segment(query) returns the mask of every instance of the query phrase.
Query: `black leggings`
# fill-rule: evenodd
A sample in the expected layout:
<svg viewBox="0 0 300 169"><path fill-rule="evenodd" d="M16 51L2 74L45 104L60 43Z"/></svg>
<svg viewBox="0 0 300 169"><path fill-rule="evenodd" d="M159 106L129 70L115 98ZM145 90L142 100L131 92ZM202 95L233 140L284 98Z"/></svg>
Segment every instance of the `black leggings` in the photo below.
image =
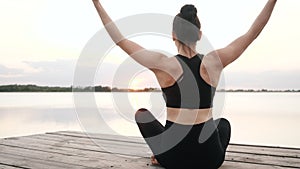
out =
<svg viewBox="0 0 300 169"><path fill-rule="evenodd" d="M168 169L216 169L220 167L224 161L226 149L229 143L231 131L231 129L229 121L223 118L215 120L211 119L204 123L192 125L188 125L178 124L167 120L165 127L146 109L139 109L135 115L136 121L142 135L152 151L160 165Z"/></svg>

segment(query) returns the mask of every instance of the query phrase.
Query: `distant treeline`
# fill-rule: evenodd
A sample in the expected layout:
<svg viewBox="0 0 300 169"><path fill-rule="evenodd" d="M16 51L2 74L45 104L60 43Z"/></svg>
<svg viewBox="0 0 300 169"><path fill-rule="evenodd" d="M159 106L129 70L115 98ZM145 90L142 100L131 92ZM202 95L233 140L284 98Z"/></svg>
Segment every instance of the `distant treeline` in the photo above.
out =
<svg viewBox="0 0 300 169"><path fill-rule="evenodd" d="M123 92L160 92L161 90L157 88L147 88L135 90L136 89L125 89L113 88L106 86L101 86L101 85L93 87L76 87L72 86L68 87L58 87L40 86L29 84L31 85L20 85L14 84L16 85L4 85L0 86L0 92L73 92ZM250 89L244 90L246 89L230 89L224 90L226 89L221 89L217 91L220 92L300 92L300 90L274 90L262 89L258 90Z"/></svg>
<svg viewBox="0 0 300 169"><path fill-rule="evenodd" d="M0 92L73 92L71 91L78 92L151 92L160 91L159 89L153 88L148 88L136 90L132 89L127 89L111 88L107 86L100 86L90 87L92 86L84 87L72 87L74 86L66 87L57 87L41 86L33 85L29 84L31 85L6 85L0 86Z"/></svg>
<svg viewBox="0 0 300 169"><path fill-rule="evenodd" d="M278 90L262 89L257 90L251 89L230 89L224 90L226 89L221 89L216 91L221 92L300 92L300 90L291 89L283 90Z"/></svg>
<svg viewBox="0 0 300 169"><path fill-rule="evenodd" d="M46 86L28 85L2 85L4 86L0 86L0 92L71 92L72 90L72 88L70 87L50 87Z"/></svg>

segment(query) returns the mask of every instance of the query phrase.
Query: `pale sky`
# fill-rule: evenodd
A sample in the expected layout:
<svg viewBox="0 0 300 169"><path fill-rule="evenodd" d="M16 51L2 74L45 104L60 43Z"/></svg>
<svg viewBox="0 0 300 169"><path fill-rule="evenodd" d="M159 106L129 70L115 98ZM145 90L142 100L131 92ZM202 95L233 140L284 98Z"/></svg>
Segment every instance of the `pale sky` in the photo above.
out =
<svg viewBox="0 0 300 169"><path fill-rule="evenodd" d="M0 0L0 19L1 23L0 34L0 85L11 84L26 84L70 86L73 82L73 74L77 60L82 50L90 38L103 27L94 8L91 0ZM226 88L251 88L258 89L262 88L277 89L300 89L300 57L298 52L300 39L300 29L299 16L300 0L279 0L270 21L261 35L238 60L227 68L224 73ZM175 16L184 4L194 4L198 9L198 14L202 24L202 30L212 44L215 49L223 47L239 36L246 32L267 1L268 0L191 0L187 1L161 0L144 1L140 0L102 0L103 5L114 21L137 14L150 13L165 14ZM110 78L115 76L113 72L128 56L115 47L107 56L105 62L99 69L99 74L95 79L95 85L110 85ZM133 39L145 47L151 49L156 49L166 51L175 55L177 51L171 39L163 37L141 35ZM152 74L148 72L138 75L131 85L133 87L158 87Z"/></svg>

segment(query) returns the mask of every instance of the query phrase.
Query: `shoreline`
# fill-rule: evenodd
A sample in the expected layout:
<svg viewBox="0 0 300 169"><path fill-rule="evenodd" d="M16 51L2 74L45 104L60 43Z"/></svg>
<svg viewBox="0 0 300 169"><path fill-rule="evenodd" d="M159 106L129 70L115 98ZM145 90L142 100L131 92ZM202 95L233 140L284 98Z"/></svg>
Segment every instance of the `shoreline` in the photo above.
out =
<svg viewBox="0 0 300 169"><path fill-rule="evenodd" d="M16 84L12 85L0 85L0 93L7 92L44 92L42 93L51 92L103 92L161 92L161 88L151 87L134 89L128 88L121 88L106 86L71 86L67 87L55 86L40 86L32 84L26 85L21 85ZM244 89L238 88L236 89L217 89L217 92L246 92L250 93L269 92L286 92L284 93L291 92L293 93L300 92L300 89L268 89L264 88L260 89Z"/></svg>

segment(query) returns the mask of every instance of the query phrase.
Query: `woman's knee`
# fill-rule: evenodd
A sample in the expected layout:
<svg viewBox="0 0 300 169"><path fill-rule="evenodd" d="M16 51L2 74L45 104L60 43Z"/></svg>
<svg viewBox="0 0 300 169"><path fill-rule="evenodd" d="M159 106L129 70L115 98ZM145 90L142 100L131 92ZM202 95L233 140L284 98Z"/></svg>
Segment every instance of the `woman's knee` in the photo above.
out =
<svg viewBox="0 0 300 169"><path fill-rule="evenodd" d="M144 120L150 117L148 116L152 114L148 111L148 110L144 108L141 108L137 110L135 114L135 118L136 122L141 122L142 123L144 121L146 121Z"/></svg>
<svg viewBox="0 0 300 169"><path fill-rule="evenodd" d="M222 118L215 120L215 123L219 126L229 128L231 128L231 126L230 122L226 119L225 118Z"/></svg>

